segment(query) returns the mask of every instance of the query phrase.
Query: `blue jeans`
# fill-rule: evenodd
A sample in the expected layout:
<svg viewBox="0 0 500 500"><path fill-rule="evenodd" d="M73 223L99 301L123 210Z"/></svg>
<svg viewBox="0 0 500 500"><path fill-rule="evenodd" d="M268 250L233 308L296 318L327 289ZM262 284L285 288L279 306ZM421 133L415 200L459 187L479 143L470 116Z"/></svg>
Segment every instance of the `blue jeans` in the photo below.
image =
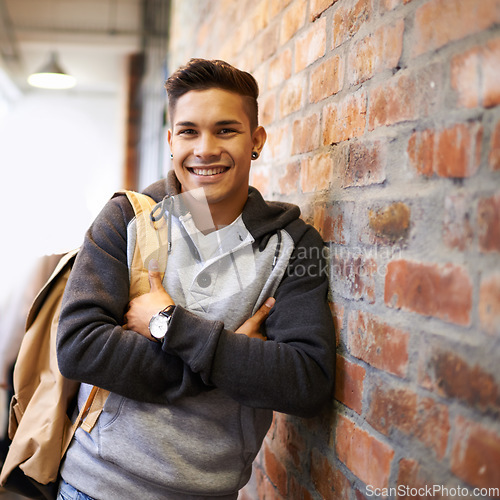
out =
<svg viewBox="0 0 500 500"><path fill-rule="evenodd" d="M94 500L93 498L79 491L72 486L67 483L63 480L61 480L58 493L57 500Z"/></svg>

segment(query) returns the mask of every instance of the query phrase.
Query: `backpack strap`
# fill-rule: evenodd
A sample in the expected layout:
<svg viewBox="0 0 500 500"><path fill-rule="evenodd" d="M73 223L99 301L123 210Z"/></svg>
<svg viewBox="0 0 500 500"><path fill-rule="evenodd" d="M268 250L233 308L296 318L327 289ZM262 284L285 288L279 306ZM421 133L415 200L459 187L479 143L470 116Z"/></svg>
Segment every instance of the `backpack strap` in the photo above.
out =
<svg viewBox="0 0 500 500"><path fill-rule="evenodd" d="M167 224L165 218L155 222L151 219L150 214L157 204L153 199L146 195L132 191L117 191L112 198L122 195L126 195L134 210L137 228L136 235L136 242L130 270L130 299L149 292L150 288L148 270L149 262L153 259L157 259L162 281L166 269L168 253L167 251L168 237ZM93 429L104 407L109 391L94 386L63 444L62 457L64 455L76 430L80 425L88 434Z"/></svg>

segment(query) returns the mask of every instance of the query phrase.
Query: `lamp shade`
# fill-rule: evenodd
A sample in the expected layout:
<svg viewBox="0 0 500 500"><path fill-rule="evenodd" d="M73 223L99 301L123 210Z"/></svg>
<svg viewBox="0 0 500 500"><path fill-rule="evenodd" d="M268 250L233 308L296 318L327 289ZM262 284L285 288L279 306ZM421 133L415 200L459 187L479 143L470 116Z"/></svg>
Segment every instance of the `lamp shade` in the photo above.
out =
<svg viewBox="0 0 500 500"><path fill-rule="evenodd" d="M74 87L76 83L76 79L72 76L66 73L61 67L58 61L56 53L52 53L49 60L38 72L31 74L28 78L28 82L31 86L48 89L66 89Z"/></svg>

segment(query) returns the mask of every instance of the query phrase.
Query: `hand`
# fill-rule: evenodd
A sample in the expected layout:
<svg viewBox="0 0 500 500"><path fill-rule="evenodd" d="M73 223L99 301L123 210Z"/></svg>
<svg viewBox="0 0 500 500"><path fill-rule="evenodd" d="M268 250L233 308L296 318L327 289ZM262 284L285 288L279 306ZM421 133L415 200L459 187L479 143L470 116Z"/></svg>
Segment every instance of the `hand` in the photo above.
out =
<svg viewBox="0 0 500 500"><path fill-rule="evenodd" d="M161 279L161 274L158 270L158 266L154 264L150 266L148 274L150 286L150 292L140 296L130 301L128 310L125 315L126 323L125 327L138 333L151 340L152 338L149 331L149 323L152 317L169 305L174 305L172 298L163 287Z"/></svg>
<svg viewBox="0 0 500 500"><path fill-rule="evenodd" d="M235 333L240 334L246 335L251 338L258 338L264 341L268 339L262 335L259 330L261 326L268 316L272 307L273 307L276 302L274 298L270 297L265 302L257 311L252 317L247 320L237 329Z"/></svg>

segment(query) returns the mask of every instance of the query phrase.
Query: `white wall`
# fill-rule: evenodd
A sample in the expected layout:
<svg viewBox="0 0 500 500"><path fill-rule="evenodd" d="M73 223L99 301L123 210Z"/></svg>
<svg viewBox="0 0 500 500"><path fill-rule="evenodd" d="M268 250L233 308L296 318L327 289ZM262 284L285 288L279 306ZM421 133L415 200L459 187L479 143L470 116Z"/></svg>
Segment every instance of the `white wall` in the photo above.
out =
<svg viewBox="0 0 500 500"><path fill-rule="evenodd" d="M121 188L124 144L124 113L123 96L118 93L80 93L76 90L63 92L34 90L11 104L8 114L0 115L0 207L2 216L0 255L2 264L0 292L0 305L13 289L38 256L65 251L80 245L86 230L104 204L114 191Z"/></svg>

